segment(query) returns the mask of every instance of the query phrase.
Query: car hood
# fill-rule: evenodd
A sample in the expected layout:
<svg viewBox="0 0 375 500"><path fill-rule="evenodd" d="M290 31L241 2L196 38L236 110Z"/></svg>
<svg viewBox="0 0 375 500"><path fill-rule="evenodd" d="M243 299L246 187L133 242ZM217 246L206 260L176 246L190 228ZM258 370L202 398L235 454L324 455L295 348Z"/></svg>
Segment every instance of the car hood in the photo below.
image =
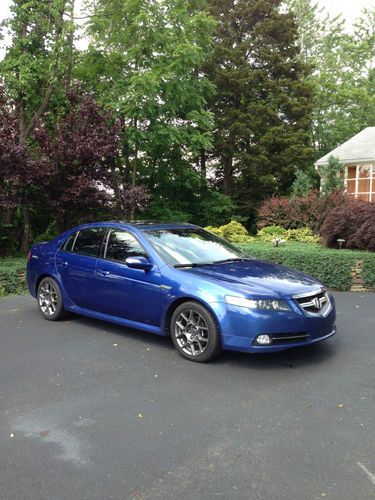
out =
<svg viewBox="0 0 375 500"><path fill-rule="evenodd" d="M217 282L228 288L239 293L249 294L253 296L282 297L286 298L297 294L311 292L316 290L323 285L316 279L299 271L291 269L286 267L257 260L251 260L247 261L243 261L222 263L193 268L189 268L183 271Z"/></svg>

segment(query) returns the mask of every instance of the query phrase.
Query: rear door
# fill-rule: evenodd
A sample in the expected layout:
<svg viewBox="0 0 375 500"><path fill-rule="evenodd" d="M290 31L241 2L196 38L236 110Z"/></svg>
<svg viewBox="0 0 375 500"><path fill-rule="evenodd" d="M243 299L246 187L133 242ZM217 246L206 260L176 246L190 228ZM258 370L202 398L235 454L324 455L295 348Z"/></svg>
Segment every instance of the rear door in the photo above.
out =
<svg viewBox="0 0 375 500"><path fill-rule="evenodd" d="M60 281L66 293L69 297L77 306L88 309L95 310L95 270L98 257L102 248L106 231L104 227L82 229L71 235L60 250L56 253L56 263L57 271L60 276Z"/></svg>
<svg viewBox="0 0 375 500"><path fill-rule="evenodd" d="M97 310L110 315L149 325L160 326L160 316L161 294L160 288L161 280L159 269L155 264L152 269L147 271L128 267L125 262L127 257L143 256L151 261L146 251L136 237L128 231L114 228L109 231L104 257L98 259L96 271L96 298Z"/></svg>

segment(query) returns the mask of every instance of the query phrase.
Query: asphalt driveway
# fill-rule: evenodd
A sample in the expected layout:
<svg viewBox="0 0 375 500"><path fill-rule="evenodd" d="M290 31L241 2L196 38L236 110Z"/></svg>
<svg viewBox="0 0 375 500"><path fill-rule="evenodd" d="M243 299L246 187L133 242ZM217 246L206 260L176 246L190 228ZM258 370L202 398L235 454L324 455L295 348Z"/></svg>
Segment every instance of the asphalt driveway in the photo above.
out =
<svg viewBox="0 0 375 500"><path fill-rule="evenodd" d="M214 363L200 365L180 359L167 339L75 316L66 322L51 323L42 319L32 297L0 299L0 499L193 499L311 499L366 500L375 496L375 294L337 293L338 333L332 340L308 348L265 355L226 354Z"/></svg>

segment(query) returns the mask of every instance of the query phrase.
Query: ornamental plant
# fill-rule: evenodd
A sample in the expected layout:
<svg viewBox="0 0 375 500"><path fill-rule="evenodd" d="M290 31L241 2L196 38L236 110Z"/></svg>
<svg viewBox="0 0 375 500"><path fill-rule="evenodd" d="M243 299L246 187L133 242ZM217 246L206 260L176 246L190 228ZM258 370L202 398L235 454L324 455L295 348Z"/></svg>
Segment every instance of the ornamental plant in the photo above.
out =
<svg viewBox="0 0 375 500"><path fill-rule="evenodd" d="M374 228L375 214L375 204L357 200L348 200L345 204L331 210L324 223L321 230L321 235L324 242L328 247L338 247L337 239L345 239L345 248L355 248L375 251L375 232Z"/></svg>

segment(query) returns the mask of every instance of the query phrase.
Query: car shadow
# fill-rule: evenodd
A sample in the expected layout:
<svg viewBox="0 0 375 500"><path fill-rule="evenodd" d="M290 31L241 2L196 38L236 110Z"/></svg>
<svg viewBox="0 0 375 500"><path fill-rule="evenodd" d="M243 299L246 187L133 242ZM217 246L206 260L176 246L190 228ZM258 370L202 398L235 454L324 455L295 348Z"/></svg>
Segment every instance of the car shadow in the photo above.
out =
<svg viewBox="0 0 375 500"><path fill-rule="evenodd" d="M317 344L301 347L292 348L281 351L271 353L245 353L228 351L224 351L223 356L214 361L215 364L234 364L243 368L264 369L273 369L277 368L294 369L305 367L319 363L325 363L331 358L337 354L338 350L338 346L332 341L328 341Z"/></svg>
<svg viewBox="0 0 375 500"><path fill-rule="evenodd" d="M224 351L220 357L209 363L209 366L218 366L223 365L227 366L234 365L238 367L249 369L295 369L326 362L338 353L340 346L339 339L334 338L326 341L308 346L292 348L282 351L270 353L246 353L230 351ZM90 327L90 328L125 337L132 342L137 342L146 343L151 346L155 347L159 346L163 349L169 349L174 355L178 356L169 337L161 336L140 330L129 328L99 320L73 314L71 318L74 321ZM178 357L181 362L191 363L191 361Z"/></svg>

